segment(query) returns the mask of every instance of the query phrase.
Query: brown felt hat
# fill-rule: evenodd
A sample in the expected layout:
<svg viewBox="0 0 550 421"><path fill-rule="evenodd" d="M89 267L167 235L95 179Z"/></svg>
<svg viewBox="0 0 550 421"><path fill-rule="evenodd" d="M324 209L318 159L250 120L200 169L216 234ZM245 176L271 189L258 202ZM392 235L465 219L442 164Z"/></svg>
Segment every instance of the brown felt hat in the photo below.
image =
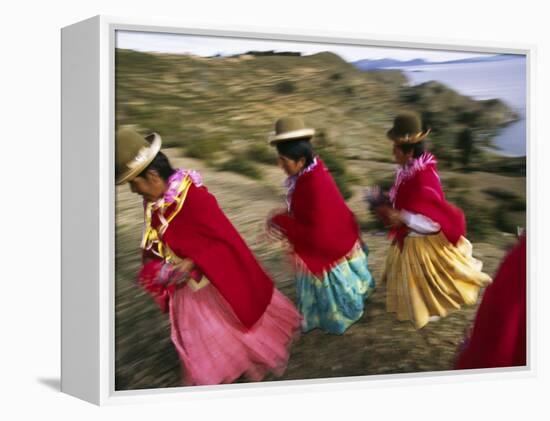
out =
<svg viewBox="0 0 550 421"><path fill-rule="evenodd" d="M393 123L393 127L387 132L387 137L397 144L414 144L421 141L430 133L430 129L424 130L423 132L420 116L413 112L405 112L396 116Z"/></svg>
<svg viewBox="0 0 550 421"><path fill-rule="evenodd" d="M157 133L153 133L145 137L142 136L134 130L130 128L122 128L116 133L115 162L115 180L116 184L122 184L130 181L142 172L152 161L160 150L161 144L161 138Z"/></svg>
<svg viewBox="0 0 550 421"><path fill-rule="evenodd" d="M311 138L315 134L315 130L312 128L306 128L302 119L298 117L282 117L275 124L275 132L270 135L268 139L269 144L274 145L278 143L293 140Z"/></svg>

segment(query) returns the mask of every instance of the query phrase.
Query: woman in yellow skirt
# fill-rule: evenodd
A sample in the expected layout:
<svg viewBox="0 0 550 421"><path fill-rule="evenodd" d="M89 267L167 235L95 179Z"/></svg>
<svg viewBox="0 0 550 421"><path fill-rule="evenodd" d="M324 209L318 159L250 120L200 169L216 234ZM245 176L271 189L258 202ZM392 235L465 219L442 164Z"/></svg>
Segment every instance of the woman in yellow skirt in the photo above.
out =
<svg viewBox="0 0 550 421"><path fill-rule="evenodd" d="M432 154L424 151L423 141L430 131L422 131L420 119L415 113L402 113L395 118L393 127L387 133L388 138L394 142L393 153L399 166L394 184L389 193L389 203L381 204L379 192L370 196L371 205L375 203L376 212L391 228L390 235L393 239L387 258L383 279L387 286L387 311L396 313L398 320L410 320L418 330L431 320L447 316L451 311L460 309L464 305L471 305L476 303L480 289L491 282L491 278L481 271L482 263L472 257L472 245L465 237L466 225L463 212L445 200L436 166L437 161Z"/></svg>

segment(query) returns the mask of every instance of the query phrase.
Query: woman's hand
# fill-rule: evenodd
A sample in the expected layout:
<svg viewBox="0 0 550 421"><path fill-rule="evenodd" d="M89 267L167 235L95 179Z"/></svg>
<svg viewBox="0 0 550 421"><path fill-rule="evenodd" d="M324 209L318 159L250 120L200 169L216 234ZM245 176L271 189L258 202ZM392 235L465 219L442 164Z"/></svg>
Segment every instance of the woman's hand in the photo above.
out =
<svg viewBox="0 0 550 421"><path fill-rule="evenodd" d="M268 220L266 226L266 233L268 237L268 238L281 241L282 240L284 240L285 236L281 228L270 220Z"/></svg>
<svg viewBox="0 0 550 421"><path fill-rule="evenodd" d="M388 223L392 226L396 228L398 228L404 225L404 223L401 217L401 213L397 210L392 208L389 208L387 212L387 217Z"/></svg>
<svg viewBox="0 0 550 421"><path fill-rule="evenodd" d="M392 207L387 205L383 205L376 208L376 212L377 216L381 219L385 226L388 226L398 228L404 225L400 212Z"/></svg>
<svg viewBox="0 0 550 421"><path fill-rule="evenodd" d="M369 209L372 210L376 208L380 203L380 199L382 194L381 190L379 186L375 186L371 187L368 187L364 189L363 194L363 200L369 205Z"/></svg>
<svg viewBox="0 0 550 421"><path fill-rule="evenodd" d="M181 284L185 282L190 278L191 272L195 266L193 261L189 258L184 258L173 264L173 271L174 269L173 279L170 283L177 285Z"/></svg>
<svg viewBox="0 0 550 421"><path fill-rule="evenodd" d="M287 214L287 208L278 208L280 209L275 209L271 211L268 215L265 228L268 237L277 240L283 240L285 237L284 233L281 228L273 222L273 218L277 215L282 214Z"/></svg>
<svg viewBox="0 0 550 421"><path fill-rule="evenodd" d="M266 227L266 233L269 239L270 238L276 240L281 241L285 239L285 236L280 227L272 223L268 222L267 226Z"/></svg>

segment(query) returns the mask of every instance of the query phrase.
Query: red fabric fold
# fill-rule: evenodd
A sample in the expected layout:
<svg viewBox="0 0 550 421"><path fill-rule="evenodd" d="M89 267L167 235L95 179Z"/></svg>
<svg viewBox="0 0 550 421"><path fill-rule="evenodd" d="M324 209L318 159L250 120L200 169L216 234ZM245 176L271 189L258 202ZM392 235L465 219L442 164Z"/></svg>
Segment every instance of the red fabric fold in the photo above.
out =
<svg viewBox="0 0 550 421"><path fill-rule="evenodd" d="M476 316L475 322L469 342L467 346L459 357L456 365L456 369L467 369L501 367L520 366L526 366L526 237L522 236L517 244L509 253L501 265L493 282L486 290Z"/></svg>
<svg viewBox="0 0 550 421"><path fill-rule="evenodd" d="M430 164L402 183L397 191L394 207L399 210L406 210L412 213L420 214L429 218L441 226L441 230L450 243L456 245L461 236L465 236L466 230L466 221L463 213L460 209L446 201L438 175L435 164ZM398 229L393 229L390 233L398 242L402 248L404 239L409 232L408 227L404 226Z"/></svg>
<svg viewBox="0 0 550 421"><path fill-rule="evenodd" d="M322 161L318 157L319 163L313 170L302 175L298 179L293 193L290 212L282 213L274 216L270 222L280 227L293 247L294 251L301 258L312 273L319 275L348 253L359 238L359 230L355 217L346 204L328 170Z"/></svg>
<svg viewBox="0 0 550 421"><path fill-rule="evenodd" d="M185 202L181 210L171 222L161 240L177 255L182 258L189 257L224 297L242 323L249 328L253 326L263 314L271 299L273 291L273 282L260 265L240 235L220 208L214 196L204 187L196 187L193 183L189 189ZM158 227L158 218L153 214L153 225Z"/></svg>
<svg viewBox="0 0 550 421"><path fill-rule="evenodd" d="M159 307L162 312L168 312L168 304L170 295L172 295L176 288L174 284L166 285L158 282L159 274L164 264L163 260L157 259L152 259L144 262L138 275L138 280L141 285Z"/></svg>

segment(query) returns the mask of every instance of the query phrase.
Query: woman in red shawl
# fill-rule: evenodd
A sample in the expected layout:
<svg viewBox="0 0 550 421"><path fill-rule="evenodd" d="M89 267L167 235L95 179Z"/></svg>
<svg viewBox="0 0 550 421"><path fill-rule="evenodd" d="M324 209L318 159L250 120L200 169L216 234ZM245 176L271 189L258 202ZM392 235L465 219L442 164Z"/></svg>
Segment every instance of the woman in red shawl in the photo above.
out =
<svg viewBox="0 0 550 421"><path fill-rule="evenodd" d="M271 217L268 222L270 230L287 238L293 248L296 267L296 284L298 307L303 316L303 332L318 328L334 334L341 334L361 317L364 311L365 301L374 288L374 280L368 268L368 248L361 242L355 217L346 204L328 170L318 156L314 156L310 142L314 129L305 128L301 118L287 117L277 121L275 135L270 138L270 143L276 147L279 155L279 164L287 175L287 209Z"/></svg>
<svg viewBox="0 0 550 421"><path fill-rule="evenodd" d="M301 317L291 302L275 289L271 280L256 260L244 241L219 207L215 198L203 185L199 173L182 169L174 170L160 148L160 137L155 133L145 139L131 129L121 129L117 134L116 144L117 184L129 182L132 190L144 197L145 215L145 226L142 244L143 264L138 280L164 311L168 311L171 323L171 337L183 364L184 385L196 385L229 383L244 375L253 381L261 380L269 370L279 375L285 370L289 355L288 346L299 329Z"/></svg>
<svg viewBox="0 0 550 421"><path fill-rule="evenodd" d="M462 305L470 305L476 303L480 288L491 282L490 277L481 271L482 263L472 257L472 244L464 237L466 226L463 212L446 201L437 170L435 157L424 149L423 140L430 131L422 131L420 119L415 113L404 113L395 118L393 128L388 131L387 137L394 142L393 153L399 167L394 184L389 194L391 204L378 207L377 212L391 227L390 236L394 239L388 254L383 278L387 283L387 311L396 313L399 320L411 320L416 328L420 329L430 321L447 315L450 311L460 309Z"/></svg>
<svg viewBox="0 0 550 421"><path fill-rule="evenodd" d="M466 346L460 355L456 365L456 369L470 369L521 366L526 366L526 319L527 315L526 304L526 237L524 233L518 243L508 254L502 263L493 282L486 290L477 313L471 336Z"/></svg>

